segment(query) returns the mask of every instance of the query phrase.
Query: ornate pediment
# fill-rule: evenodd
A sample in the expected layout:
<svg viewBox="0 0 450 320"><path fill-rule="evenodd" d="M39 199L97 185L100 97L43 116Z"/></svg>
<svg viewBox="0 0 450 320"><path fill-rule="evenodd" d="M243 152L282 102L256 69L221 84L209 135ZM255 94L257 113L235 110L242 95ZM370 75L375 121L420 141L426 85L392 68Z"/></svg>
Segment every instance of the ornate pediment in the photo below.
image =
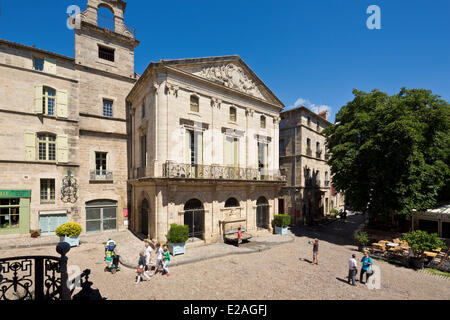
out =
<svg viewBox="0 0 450 320"><path fill-rule="evenodd" d="M237 90L261 99L264 99L264 97L254 80L250 78L243 68L233 63L227 63L220 65L213 65L205 67L199 71L194 73L195 74L206 79L214 82L219 83L229 88Z"/></svg>

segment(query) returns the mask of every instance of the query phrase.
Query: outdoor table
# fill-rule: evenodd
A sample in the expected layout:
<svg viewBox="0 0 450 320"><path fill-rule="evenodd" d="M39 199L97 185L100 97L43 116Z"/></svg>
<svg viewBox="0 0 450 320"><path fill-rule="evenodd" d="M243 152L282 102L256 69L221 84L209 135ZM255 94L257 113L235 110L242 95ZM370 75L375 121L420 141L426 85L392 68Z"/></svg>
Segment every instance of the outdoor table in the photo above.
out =
<svg viewBox="0 0 450 320"><path fill-rule="evenodd" d="M397 243L388 243L385 245L393 248L399 246L399 244Z"/></svg>
<svg viewBox="0 0 450 320"><path fill-rule="evenodd" d="M424 254L428 257L436 257L437 255L437 253L425 251Z"/></svg>

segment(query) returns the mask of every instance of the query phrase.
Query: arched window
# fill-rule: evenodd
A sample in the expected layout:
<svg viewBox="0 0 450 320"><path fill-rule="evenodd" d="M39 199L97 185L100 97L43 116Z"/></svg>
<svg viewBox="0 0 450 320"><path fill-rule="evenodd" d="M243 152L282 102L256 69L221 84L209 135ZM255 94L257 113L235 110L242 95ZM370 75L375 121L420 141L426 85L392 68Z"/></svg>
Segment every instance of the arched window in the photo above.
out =
<svg viewBox="0 0 450 320"><path fill-rule="evenodd" d="M237 121L237 112L235 107L230 107L230 121L235 122Z"/></svg>
<svg viewBox="0 0 450 320"><path fill-rule="evenodd" d="M266 128L266 118L265 116L261 116L260 119L260 127L264 129Z"/></svg>
<svg viewBox="0 0 450 320"><path fill-rule="evenodd" d="M113 31L115 30L114 15L113 9L108 6L105 4L100 4L97 11L97 24L99 27Z"/></svg>
<svg viewBox="0 0 450 320"><path fill-rule="evenodd" d="M239 202L234 198L230 198L226 201L225 206L226 208L233 207L239 207Z"/></svg>
<svg viewBox="0 0 450 320"><path fill-rule="evenodd" d="M190 111L195 112L199 112L199 97L195 95L191 95L190 100Z"/></svg>

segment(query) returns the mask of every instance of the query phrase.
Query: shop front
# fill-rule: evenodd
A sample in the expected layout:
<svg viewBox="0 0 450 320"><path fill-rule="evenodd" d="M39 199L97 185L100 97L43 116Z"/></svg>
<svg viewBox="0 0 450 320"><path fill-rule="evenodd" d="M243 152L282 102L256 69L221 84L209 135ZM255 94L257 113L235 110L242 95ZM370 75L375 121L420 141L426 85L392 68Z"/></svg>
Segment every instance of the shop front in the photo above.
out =
<svg viewBox="0 0 450 320"><path fill-rule="evenodd" d="M0 190L0 235L19 234L26 234L30 232L30 208L31 190Z"/></svg>

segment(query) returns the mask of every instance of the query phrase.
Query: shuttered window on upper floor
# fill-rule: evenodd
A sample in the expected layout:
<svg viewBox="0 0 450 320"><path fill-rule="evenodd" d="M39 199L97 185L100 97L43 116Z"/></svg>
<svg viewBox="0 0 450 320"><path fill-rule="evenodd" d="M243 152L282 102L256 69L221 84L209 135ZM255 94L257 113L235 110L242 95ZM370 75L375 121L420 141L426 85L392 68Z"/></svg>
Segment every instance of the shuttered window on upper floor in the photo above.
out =
<svg viewBox="0 0 450 320"><path fill-rule="evenodd" d="M25 161L46 161L62 163L68 163L68 136L64 134L57 135L49 133L38 133L30 131L25 131L24 136L24 144L25 156L24 154Z"/></svg>
<svg viewBox="0 0 450 320"><path fill-rule="evenodd" d="M50 116L56 116L59 118L68 118L68 95L66 90L57 90L53 88L47 86L39 85L35 85L35 114L42 114Z"/></svg>

